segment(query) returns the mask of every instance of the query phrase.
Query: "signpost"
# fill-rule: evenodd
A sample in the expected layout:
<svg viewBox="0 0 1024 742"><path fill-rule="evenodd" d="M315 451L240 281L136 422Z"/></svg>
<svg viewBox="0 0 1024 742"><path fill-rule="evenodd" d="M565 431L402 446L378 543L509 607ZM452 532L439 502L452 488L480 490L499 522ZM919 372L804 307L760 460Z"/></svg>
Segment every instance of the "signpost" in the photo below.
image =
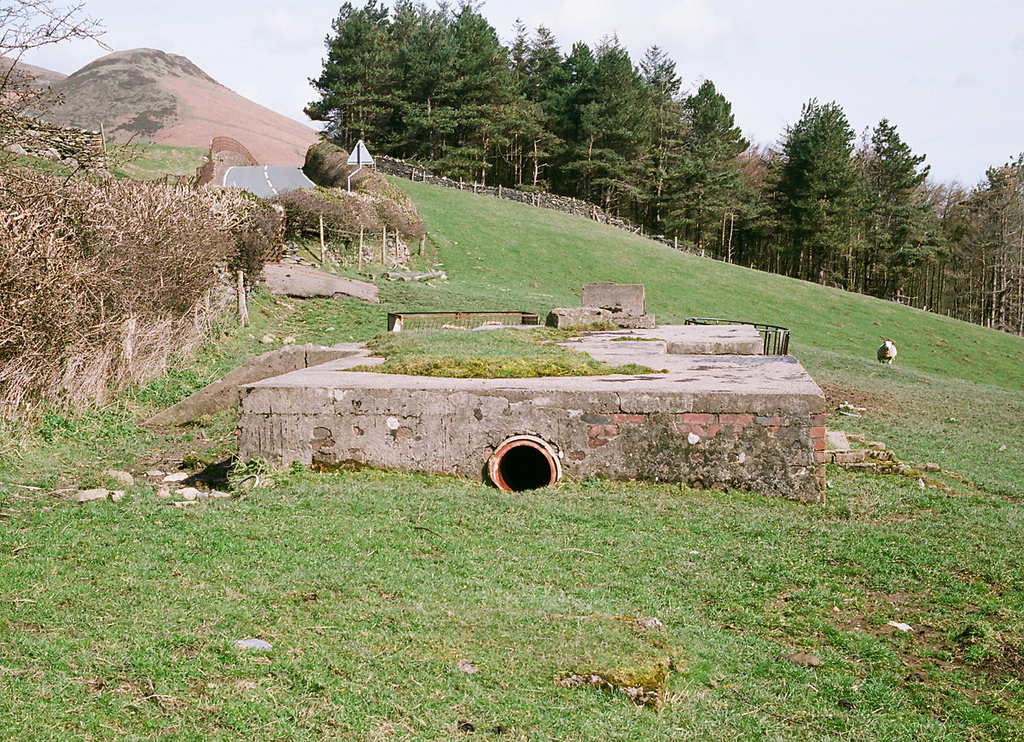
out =
<svg viewBox="0 0 1024 742"><path fill-rule="evenodd" d="M357 169L348 176L347 183L347 190L351 192L351 180L353 176L360 172L364 165L375 165L374 160L363 141L359 140L348 159L347 164L352 165L358 165Z"/></svg>

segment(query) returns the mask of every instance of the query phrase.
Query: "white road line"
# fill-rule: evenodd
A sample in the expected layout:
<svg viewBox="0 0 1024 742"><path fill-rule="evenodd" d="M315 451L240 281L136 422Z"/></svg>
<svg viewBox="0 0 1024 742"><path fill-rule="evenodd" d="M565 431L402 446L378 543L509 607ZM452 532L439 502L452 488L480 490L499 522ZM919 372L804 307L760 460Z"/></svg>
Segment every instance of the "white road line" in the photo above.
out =
<svg viewBox="0 0 1024 742"><path fill-rule="evenodd" d="M269 173L269 167L265 166L264 169L264 176L274 196L279 195L277 190L274 186L270 178Z"/></svg>

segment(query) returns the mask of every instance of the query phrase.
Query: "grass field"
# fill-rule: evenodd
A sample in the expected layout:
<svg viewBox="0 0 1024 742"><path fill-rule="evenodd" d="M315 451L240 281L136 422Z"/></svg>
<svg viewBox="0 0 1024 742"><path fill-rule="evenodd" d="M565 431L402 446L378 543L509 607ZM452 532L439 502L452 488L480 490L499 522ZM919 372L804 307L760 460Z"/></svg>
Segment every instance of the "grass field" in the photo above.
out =
<svg viewBox="0 0 1024 742"><path fill-rule="evenodd" d="M422 210L429 234L423 268L442 265L450 280L428 284L381 283L382 305L259 298L249 330L227 329L203 354L104 409L75 416L50 415L33 440L7 437L0 447L0 728L2 739L322 740L487 739L538 740L1012 740L1024 738L1024 570L1020 563L1024 485L1024 340L893 305L689 256L587 221L428 186L402 183ZM387 310L512 309L540 312L578 304L582 284L602 280L645 283L649 308L663 324L693 315L730 317L791 327L793 352L826 390L832 412L842 400L867 409L859 418L830 414L829 425L885 441L902 460L934 462L965 477L949 491L921 488L913 479L856 474L830 468L827 505L811 506L738 492L699 492L677 486L586 481L511 495L475 481L375 471L261 471L260 487L234 489L234 497L174 508L141 473L122 501L71 505L70 488L113 485L105 469L198 469L231 456L233 415L221 414L168 436L144 432L134 423L261 351L263 334L319 343L370 339L384 329ZM662 711L636 707L621 694L555 687L561 672L617 671L653 676L668 669ZM895 339L901 353L895 366L877 365L873 356L881 335ZM233 642L251 636L271 643L269 652L238 649ZM642 631L633 620L656 617L665 628Z"/></svg>

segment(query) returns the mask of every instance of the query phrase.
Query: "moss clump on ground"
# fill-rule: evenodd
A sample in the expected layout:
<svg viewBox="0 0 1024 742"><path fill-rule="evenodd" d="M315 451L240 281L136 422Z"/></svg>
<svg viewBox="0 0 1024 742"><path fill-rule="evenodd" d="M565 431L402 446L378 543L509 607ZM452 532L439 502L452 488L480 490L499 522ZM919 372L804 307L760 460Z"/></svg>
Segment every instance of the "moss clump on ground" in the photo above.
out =
<svg viewBox="0 0 1024 742"><path fill-rule="evenodd" d="M610 693L620 693L639 706L648 707L660 712L663 707L666 683L670 661L664 660L649 666L612 669L587 667L563 672L556 676L554 682L556 686L564 688L591 688Z"/></svg>
<svg viewBox="0 0 1024 742"><path fill-rule="evenodd" d="M367 344L374 353L387 359L383 364L358 369L385 373L454 378L528 378L652 373L652 369L641 365L610 366L583 354L560 347L555 343L569 335L544 328L522 329L510 328L484 331L446 330L414 330L378 336Z"/></svg>

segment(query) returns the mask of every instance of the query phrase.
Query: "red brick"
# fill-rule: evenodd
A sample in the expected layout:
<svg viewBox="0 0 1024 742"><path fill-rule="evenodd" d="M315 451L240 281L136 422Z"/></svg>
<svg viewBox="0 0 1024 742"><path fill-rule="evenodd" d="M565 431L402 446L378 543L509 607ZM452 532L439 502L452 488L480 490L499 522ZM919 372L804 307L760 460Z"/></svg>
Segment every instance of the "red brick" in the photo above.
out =
<svg viewBox="0 0 1024 742"><path fill-rule="evenodd" d="M721 414L718 421L724 425L744 426L754 422L754 415L750 414Z"/></svg>
<svg viewBox="0 0 1024 742"><path fill-rule="evenodd" d="M827 463L831 459L831 455L827 452L823 450L816 450L814 453L814 459L816 463L820 464Z"/></svg>
<svg viewBox="0 0 1024 742"><path fill-rule="evenodd" d="M821 438L812 438L813 449L816 451L824 451L826 448L826 441Z"/></svg>
<svg viewBox="0 0 1024 742"><path fill-rule="evenodd" d="M718 415L706 413L682 413L682 421L687 424L705 425L717 422Z"/></svg>
<svg viewBox="0 0 1024 742"><path fill-rule="evenodd" d="M588 433L588 437L593 438L601 437L603 432L603 426L599 425L594 425L589 428Z"/></svg>
<svg viewBox="0 0 1024 742"><path fill-rule="evenodd" d="M643 414L616 414L612 416L612 422L617 425L620 424L641 424L647 422L647 416Z"/></svg>
<svg viewBox="0 0 1024 742"><path fill-rule="evenodd" d="M608 440L601 438L591 438L588 443L588 444L591 449L595 449L604 446L608 444Z"/></svg>
<svg viewBox="0 0 1024 742"><path fill-rule="evenodd" d="M824 439L826 436L826 427L822 426L815 426L810 428L810 435L813 440L817 438Z"/></svg>

